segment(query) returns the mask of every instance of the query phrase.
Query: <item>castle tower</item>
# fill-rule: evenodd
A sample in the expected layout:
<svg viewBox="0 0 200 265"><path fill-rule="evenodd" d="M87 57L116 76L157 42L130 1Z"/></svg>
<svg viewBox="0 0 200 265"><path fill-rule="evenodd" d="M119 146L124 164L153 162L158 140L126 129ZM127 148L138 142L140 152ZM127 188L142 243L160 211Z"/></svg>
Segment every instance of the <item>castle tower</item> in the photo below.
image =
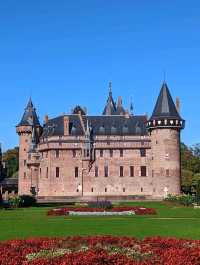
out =
<svg viewBox="0 0 200 265"><path fill-rule="evenodd" d="M41 132L41 128L37 114L32 102L31 98L30 98L22 118L20 122L16 127L16 131L19 136L19 184L18 186L19 194L30 194L30 189L32 185L31 183L32 181L29 175L29 169L27 165L27 161L29 157L29 152L33 146L33 131L34 133L34 141L37 141Z"/></svg>
<svg viewBox="0 0 200 265"><path fill-rule="evenodd" d="M113 83L109 82L109 94L106 105L102 114L103 115L115 115L116 113L116 105L113 98L112 93L112 84Z"/></svg>
<svg viewBox="0 0 200 265"><path fill-rule="evenodd" d="M167 85L164 81L157 102L152 115L148 122L147 127L150 134L152 149L152 185L153 197L164 197L168 194L180 194L180 179L181 175L180 152L180 131L185 127L185 121L181 117L174 103Z"/></svg>

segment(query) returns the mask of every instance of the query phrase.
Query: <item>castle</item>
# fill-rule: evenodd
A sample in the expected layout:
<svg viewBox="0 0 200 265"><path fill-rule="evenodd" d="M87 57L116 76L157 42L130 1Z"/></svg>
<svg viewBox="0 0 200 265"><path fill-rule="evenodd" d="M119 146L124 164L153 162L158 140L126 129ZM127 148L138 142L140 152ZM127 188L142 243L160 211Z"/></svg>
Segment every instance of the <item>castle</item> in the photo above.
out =
<svg viewBox="0 0 200 265"><path fill-rule="evenodd" d="M180 133L186 124L179 114L179 100L175 104L171 96L166 82L163 82L152 116L148 119L146 115L137 116L123 108L121 96L116 104L113 99L111 87L105 108L101 116L88 116L84 109L78 106L73 110L72 114L59 116L50 120L46 114L43 127L40 123L31 99L29 101L22 118L16 129L20 139L19 148L19 194L34 194L38 199L45 200L69 199L86 200L101 198L130 198L141 197L153 199L160 199L169 194L180 194L180 178L181 174L180 159Z"/></svg>

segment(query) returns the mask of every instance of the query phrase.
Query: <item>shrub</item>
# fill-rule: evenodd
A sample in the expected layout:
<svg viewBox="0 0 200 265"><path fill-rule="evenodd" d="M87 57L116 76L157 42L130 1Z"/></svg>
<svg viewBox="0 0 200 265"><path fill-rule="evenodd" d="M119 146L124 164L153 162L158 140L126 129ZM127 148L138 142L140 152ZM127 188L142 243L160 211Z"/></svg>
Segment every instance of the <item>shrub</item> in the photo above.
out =
<svg viewBox="0 0 200 265"><path fill-rule="evenodd" d="M92 201L94 202L89 202L88 205L89 208L97 208L106 209L104 210L112 209L113 207L112 203L109 201Z"/></svg>
<svg viewBox="0 0 200 265"><path fill-rule="evenodd" d="M194 202L195 201L193 197L192 196L188 194L189 195L182 195L178 196L172 195L169 194L167 198L165 198L165 201L172 202L170 203L175 203L186 206L191 206Z"/></svg>
<svg viewBox="0 0 200 265"><path fill-rule="evenodd" d="M21 198L18 196L16 197L10 197L8 200L8 202L11 208L18 208L19 207L21 202Z"/></svg>
<svg viewBox="0 0 200 265"><path fill-rule="evenodd" d="M20 197L21 201L20 203L20 207L30 207L35 205L36 204L36 200L35 197L28 195L21 195Z"/></svg>

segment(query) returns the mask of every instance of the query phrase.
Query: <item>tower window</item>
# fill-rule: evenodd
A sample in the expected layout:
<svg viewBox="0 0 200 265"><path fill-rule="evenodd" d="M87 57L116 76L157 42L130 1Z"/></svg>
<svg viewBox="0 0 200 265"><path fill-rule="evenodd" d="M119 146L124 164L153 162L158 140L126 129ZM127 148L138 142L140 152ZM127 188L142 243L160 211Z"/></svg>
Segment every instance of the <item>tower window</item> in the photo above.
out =
<svg viewBox="0 0 200 265"><path fill-rule="evenodd" d="M60 168L58 167L56 167L56 178L59 178L60 174Z"/></svg>
<svg viewBox="0 0 200 265"><path fill-rule="evenodd" d="M76 150L73 150L72 153L72 154L75 159L76 155Z"/></svg>
<svg viewBox="0 0 200 265"><path fill-rule="evenodd" d="M141 157L146 157L146 149L142 148L141 150L140 148L140 153Z"/></svg>
<svg viewBox="0 0 200 265"><path fill-rule="evenodd" d="M75 167L75 178L78 178L79 174L79 168L77 167Z"/></svg>
<svg viewBox="0 0 200 265"><path fill-rule="evenodd" d="M170 176L170 172L168 168L166 171L166 177L169 177Z"/></svg>
<svg viewBox="0 0 200 265"><path fill-rule="evenodd" d="M41 177L41 167L40 169L40 179Z"/></svg>
<svg viewBox="0 0 200 265"><path fill-rule="evenodd" d="M110 149L110 157L113 157L113 151L114 150Z"/></svg>
<svg viewBox="0 0 200 265"><path fill-rule="evenodd" d="M91 192L95 191L93 190L95 189L91 188Z"/></svg>
<svg viewBox="0 0 200 265"><path fill-rule="evenodd" d="M103 150L100 150L100 157L103 157Z"/></svg>
<svg viewBox="0 0 200 265"><path fill-rule="evenodd" d="M46 169L46 178L48 178L48 166Z"/></svg>
<svg viewBox="0 0 200 265"><path fill-rule="evenodd" d="M56 150L56 158L59 158L59 154L60 156L59 150Z"/></svg>
<svg viewBox="0 0 200 265"><path fill-rule="evenodd" d="M104 176L107 177L108 177L108 166L105 166L104 169Z"/></svg>
<svg viewBox="0 0 200 265"><path fill-rule="evenodd" d="M124 175L124 170L123 166L120 166L120 177L123 177Z"/></svg>
<svg viewBox="0 0 200 265"><path fill-rule="evenodd" d="M134 177L134 166L130 166L130 177Z"/></svg>
<svg viewBox="0 0 200 265"><path fill-rule="evenodd" d="M98 166L95 166L95 177L98 177Z"/></svg>
<svg viewBox="0 0 200 265"><path fill-rule="evenodd" d="M26 166L26 160L24 160L24 166Z"/></svg>
<svg viewBox="0 0 200 265"><path fill-rule="evenodd" d="M154 170L152 170L152 179L154 176Z"/></svg>
<svg viewBox="0 0 200 265"><path fill-rule="evenodd" d="M143 188L141 186L141 192L143 192Z"/></svg>
<svg viewBox="0 0 200 265"><path fill-rule="evenodd" d="M26 172L24 172L24 180L26 177Z"/></svg>
<svg viewBox="0 0 200 265"><path fill-rule="evenodd" d="M127 189L123 188L123 192L127 191L125 190Z"/></svg>
<svg viewBox="0 0 200 265"><path fill-rule="evenodd" d="M123 157L123 149L120 149L120 157Z"/></svg>
<svg viewBox="0 0 200 265"><path fill-rule="evenodd" d="M141 177L146 177L147 175L147 173L146 166L141 166Z"/></svg>
<svg viewBox="0 0 200 265"><path fill-rule="evenodd" d="M105 188L105 192L107 192L107 188Z"/></svg>

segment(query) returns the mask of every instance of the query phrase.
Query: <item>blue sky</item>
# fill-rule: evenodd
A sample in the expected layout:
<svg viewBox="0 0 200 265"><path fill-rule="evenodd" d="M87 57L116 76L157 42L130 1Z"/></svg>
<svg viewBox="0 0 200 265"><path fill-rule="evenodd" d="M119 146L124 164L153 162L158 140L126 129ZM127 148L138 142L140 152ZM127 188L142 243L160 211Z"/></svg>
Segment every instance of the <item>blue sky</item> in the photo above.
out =
<svg viewBox="0 0 200 265"><path fill-rule="evenodd" d="M0 97L1 101L0 114L0 141L5 149L18 145L18 138L15 132L15 126L19 121L29 97L31 94L42 122L46 112L51 117L70 112L71 108L77 104L87 106L89 114L101 114L108 94L108 82L112 80L114 97L122 96L125 107L129 105L131 96L133 100L135 114L151 114L163 80L163 72L165 71L168 85L174 98L179 95L182 105L182 115L187 121L182 137L183 142L191 145L200 141L199 99L200 95L200 2L196 0L189 1L175 0L164 1L158 0L143 0L139 1L127 0L58 0L8 0L0 2Z"/></svg>

